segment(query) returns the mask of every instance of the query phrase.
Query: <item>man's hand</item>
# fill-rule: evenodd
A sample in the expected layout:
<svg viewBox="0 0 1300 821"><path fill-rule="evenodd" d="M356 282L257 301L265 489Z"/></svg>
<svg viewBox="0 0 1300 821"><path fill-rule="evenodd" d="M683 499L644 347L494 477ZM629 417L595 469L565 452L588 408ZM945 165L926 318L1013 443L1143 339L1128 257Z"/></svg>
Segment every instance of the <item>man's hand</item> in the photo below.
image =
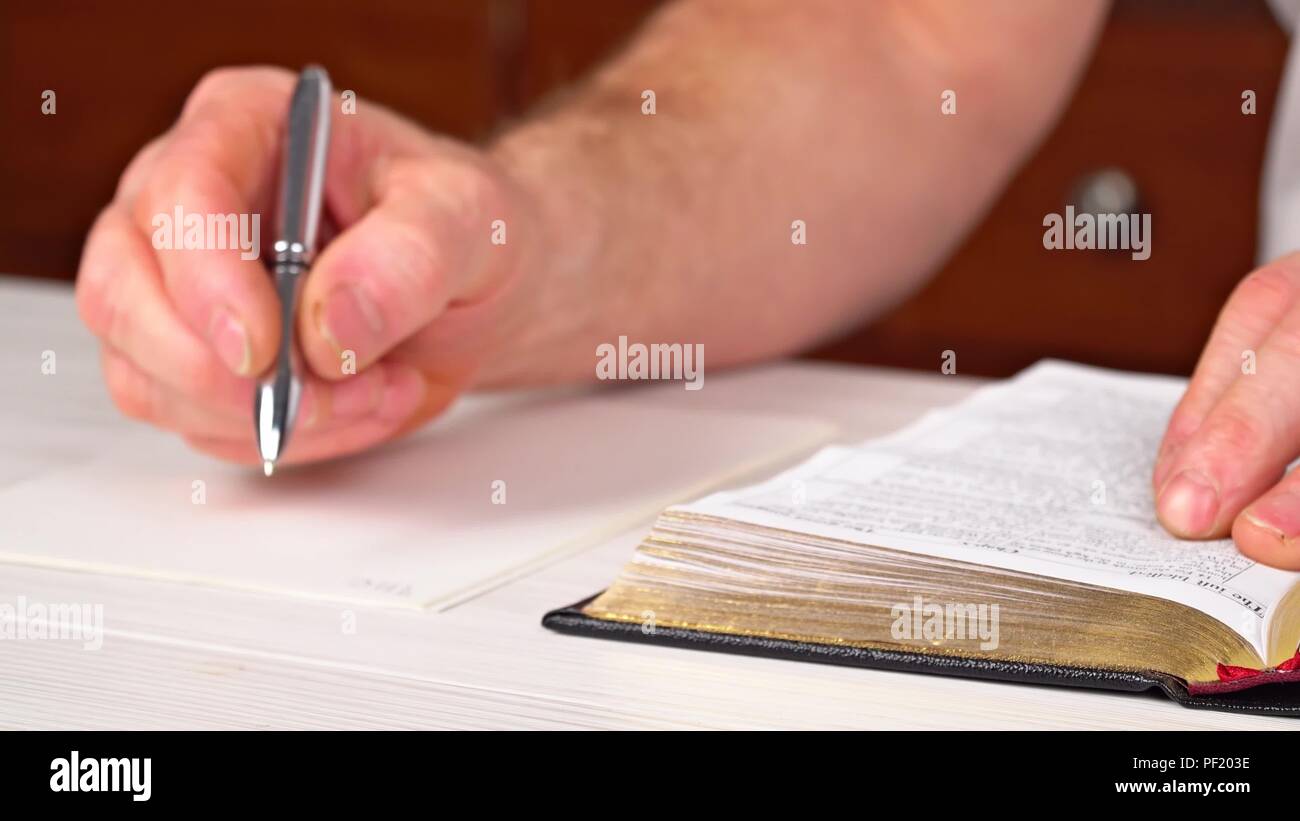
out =
<svg viewBox="0 0 1300 821"><path fill-rule="evenodd" d="M481 151L434 137L371 104L335 117L326 191L327 212L343 231L321 251L305 284L298 337L312 370L286 460L318 459L361 450L408 430L438 413L464 385L515 386L593 380L597 346L619 339L708 345L713 367L756 361L811 345L901 299L958 241L1052 122L1076 79L1106 10L1103 0L1067 4L900 2L682 0L664 4L619 56ZM158 214L264 214L271 212L282 124L294 78L281 70L216 71L195 90L174 130L141 151L88 239L77 288L83 318L104 343L104 368L113 396L127 413L180 432L197 447L224 457L253 461L252 379L270 364L280 332L270 279L259 260L241 260L238 251L157 250L150 244ZM961 89L962 114L950 118L939 109L944 89ZM506 245L492 244L495 220L505 223ZM813 240L795 242L795 226L806 226Z"/></svg>
<svg viewBox="0 0 1300 821"><path fill-rule="evenodd" d="M387 111L362 102L354 115L333 112L325 213L339 233L320 251L303 287L298 338L310 371L286 461L322 459L361 450L413 428L442 410L471 379L484 357L491 356L505 306L518 289L519 247L527 244L532 209L486 154L448 140L438 140ZM101 340L104 371L113 400L126 414L178 432L197 448L230 460L256 462L252 413L253 379L272 364L279 337L278 304L263 260L241 260L240 249L156 249L152 240L159 214L261 214L263 258L274 240L272 204L278 179L283 120L295 76L282 70L257 68L214 71L195 87L176 126L140 151L123 175L114 201L102 212L87 241L76 285L82 319ZM491 243L493 222L500 219L510 231L505 245Z"/></svg>
<svg viewBox="0 0 1300 821"><path fill-rule="evenodd" d="M1300 474L1284 475L1288 464L1300 454L1300 255L1291 255L1263 267L1240 282L1222 312L1185 394L1173 414L1159 452L1153 478L1159 519L1171 533L1184 538L1217 538L1231 534L1242 554L1276 567L1300 571Z"/></svg>

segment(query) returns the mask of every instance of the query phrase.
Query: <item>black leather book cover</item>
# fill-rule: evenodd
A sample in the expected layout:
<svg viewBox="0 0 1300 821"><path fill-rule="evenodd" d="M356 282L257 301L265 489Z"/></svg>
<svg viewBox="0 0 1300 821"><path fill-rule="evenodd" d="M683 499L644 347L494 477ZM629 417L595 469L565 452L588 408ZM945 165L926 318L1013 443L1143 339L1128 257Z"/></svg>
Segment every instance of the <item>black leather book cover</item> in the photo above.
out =
<svg viewBox="0 0 1300 821"><path fill-rule="evenodd" d="M644 630L640 624L602 620L585 615L581 609L594 597L548 613L542 618L542 626L560 633L695 649L771 657L797 661L836 664L903 672L924 673L1035 684L1082 687L1129 692L1160 691L1181 705L1192 708L1300 717L1300 682L1273 683L1212 695L1193 695L1181 679L1156 672L1129 672L983 659L977 659L786 640L656 626L653 630Z"/></svg>

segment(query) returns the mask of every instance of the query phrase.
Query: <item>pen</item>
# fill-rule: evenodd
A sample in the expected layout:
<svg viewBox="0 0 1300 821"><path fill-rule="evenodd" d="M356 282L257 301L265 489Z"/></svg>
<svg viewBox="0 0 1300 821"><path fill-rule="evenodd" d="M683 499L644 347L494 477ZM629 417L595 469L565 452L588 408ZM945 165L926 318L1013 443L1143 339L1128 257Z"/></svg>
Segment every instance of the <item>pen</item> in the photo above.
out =
<svg viewBox="0 0 1300 821"><path fill-rule="evenodd" d="M329 141L331 86L327 73L319 66L309 66L301 73L290 102L277 209L274 255L271 271L280 305L281 335L275 365L259 379L254 402L254 417L258 448L266 476L271 476L288 440L297 413L301 392L301 359L294 341L301 282L313 262L324 189L324 178Z"/></svg>

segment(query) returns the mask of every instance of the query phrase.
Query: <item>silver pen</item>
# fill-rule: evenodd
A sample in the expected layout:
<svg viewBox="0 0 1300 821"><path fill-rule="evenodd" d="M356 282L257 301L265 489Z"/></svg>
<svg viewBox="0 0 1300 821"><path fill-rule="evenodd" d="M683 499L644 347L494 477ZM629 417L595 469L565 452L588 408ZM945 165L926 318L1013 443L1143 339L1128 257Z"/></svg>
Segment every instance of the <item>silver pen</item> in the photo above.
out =
<svg viewBox="0 0 1300 821"><path fill-rule="evenodd" d="M328 74L318 66L308 66L301 74L290 101L282 174L277 202L276 235L271 273L280 303L281 337L275 365L259 379L253 405L258 448L266 476L270 476L288 441L297 413L301 392L301 358L294 340L301 283L314 258L322 205L329 139L332 91Z"/></svg>

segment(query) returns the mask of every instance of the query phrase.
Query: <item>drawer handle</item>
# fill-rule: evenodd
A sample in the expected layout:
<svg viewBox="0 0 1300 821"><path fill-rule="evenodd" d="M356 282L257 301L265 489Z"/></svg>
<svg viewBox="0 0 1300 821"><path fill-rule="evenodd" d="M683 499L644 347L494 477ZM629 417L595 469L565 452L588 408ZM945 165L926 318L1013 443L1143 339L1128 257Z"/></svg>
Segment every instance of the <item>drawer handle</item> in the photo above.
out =
<svg viewBox="0 0 1300 821"><path fill-rule="evenodd" d="M1141 200L1139 189L1133 177L1123 169L1112 167L1097 170L1082 176L1074 186L1071 199L1077 213L1102 214L1131 214L1139 212Z"/></svg>

